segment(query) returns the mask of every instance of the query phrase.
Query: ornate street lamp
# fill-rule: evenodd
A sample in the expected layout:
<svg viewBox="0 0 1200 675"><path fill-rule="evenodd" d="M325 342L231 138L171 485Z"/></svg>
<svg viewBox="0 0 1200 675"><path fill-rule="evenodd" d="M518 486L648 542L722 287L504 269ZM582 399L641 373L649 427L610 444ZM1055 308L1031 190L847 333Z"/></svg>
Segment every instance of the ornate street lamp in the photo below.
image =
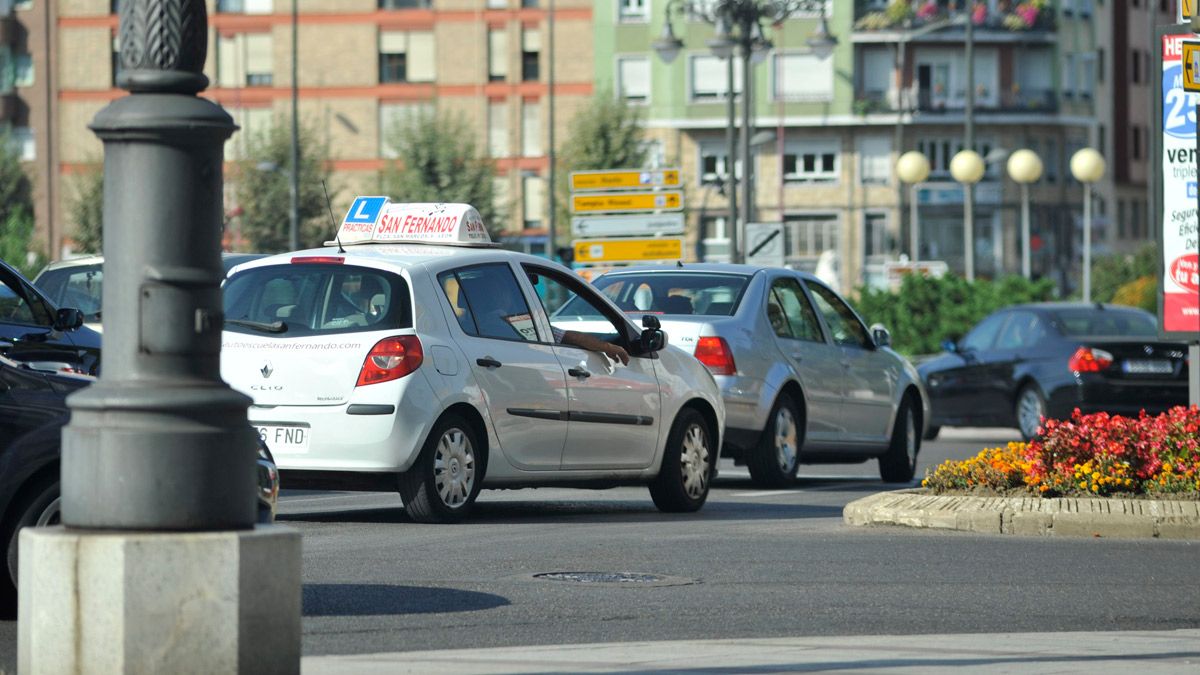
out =
<svg viewBox="0 0 1200 675"><path fill-rule="evenodd" d="M967 280L973 282L975 278L974 271L974 201L973 188L982 178L986 170L985 162L979 154L972 150L968 149L958 152L952 159L950 165L950 171L954 179L964 186L964 260L965 276Z"/></svg>
<svg viewBox="0 0 1200 675"><path fill-rule="evenodd" d="M897 162L896 170L899 181L911 185L910 222L910 257L913 262L919 261L919 231L918 208L918 185L926 180L930 174L931 170L930 164L925 155L917 151L910 151L902 155Z"/></svg>
<svg viewBox="0 0 1200 675"><path fill-rule="evenodd" d="M1083 302L1091 302L1091 240L1092 218L1092 184L1103 178L1106 170L1106 162L1099 152L1092 148L1083 148L1075 153L1070 160L1071 174L1084 185L1083 215Z"/></svg>
<svg viewBox="0 0 1200 675"><path fill-rule="evenodd" d="M675 34L671 21L684 15L699 19L714 26L714 36L706 43L713 55L728 61L727 77L728 129L727 192L730 198L730 249L732 262L741 262L738 231L753 217L753 167L751 163L751 116L753 108L751 65L763 61L773 46L763 32L763 23L778 24L797 13L818 13L821 21L806 43L821 58L831 54L838 41L829 31L825 10L826 0L669 0L665 8L663 29L659 37L650 44L665 64L673 62L683 48L683 43ZM742 133L740 146L743 171L741 213L739 220L736 198L735 156L738 150L735 129L733 58L736 54L742 57Z"/></svg>
<svg viewBox="0 0 1200 675"><path fill-rule="evenodd" d="M1022 275L1027 279L1031 279L1031 248L1029 198L1029 185L1039 180L1043 172L1043 166L1042 162L1036 153L1027 149L1021 149L1013 153L1009 158L1007 164L1007 170L1011 178L1021 186L1021 226L1022 248Z"/></svg>

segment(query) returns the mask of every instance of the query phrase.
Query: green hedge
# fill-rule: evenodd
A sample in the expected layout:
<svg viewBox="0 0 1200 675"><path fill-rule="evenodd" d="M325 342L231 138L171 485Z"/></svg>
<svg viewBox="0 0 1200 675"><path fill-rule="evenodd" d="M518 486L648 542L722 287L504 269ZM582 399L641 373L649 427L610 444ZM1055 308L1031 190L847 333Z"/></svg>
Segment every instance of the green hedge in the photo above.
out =
<svg viewBox="0 0 1200 675"><path fill-rule="evenodd" d="M937 278L913 274L905 276L898 292L860 288L857 306L868 324L881 323L891 332L893 348L907 355L932 354L941 351L942 340L960 338L980 320L997 309L1016 304L1050 300L1055 289L1051 280L1028 281L1021 277L1006 277L996 281L982 280L967 282L964 278L950 274Z"/></svg>

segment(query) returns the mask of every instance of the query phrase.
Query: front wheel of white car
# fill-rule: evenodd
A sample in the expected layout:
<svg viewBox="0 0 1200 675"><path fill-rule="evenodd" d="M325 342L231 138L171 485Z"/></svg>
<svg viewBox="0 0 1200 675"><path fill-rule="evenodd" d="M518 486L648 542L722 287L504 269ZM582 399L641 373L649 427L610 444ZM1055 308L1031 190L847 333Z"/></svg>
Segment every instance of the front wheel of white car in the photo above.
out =
<svg viewBox="0 0 1200 675"><path fill-rule="evenodd" d="M649 485L651 497L658 509L665 512L693 512L699 510L707 499L713 463L716 456L712 433L707 422L699 412L691 408L684 408L678 415L670 433L658 476Z"/></svg>
<svg viewBox="0 0 1200 675"><path fill-rule="evenodd" d="M482 450L473 427L457 414L447 414L442 417L432 430L417 460L412 467L399 477L399 491L407 513L415 522L430 523L458 522L468 514L479 492L484 468Z"/></svg>

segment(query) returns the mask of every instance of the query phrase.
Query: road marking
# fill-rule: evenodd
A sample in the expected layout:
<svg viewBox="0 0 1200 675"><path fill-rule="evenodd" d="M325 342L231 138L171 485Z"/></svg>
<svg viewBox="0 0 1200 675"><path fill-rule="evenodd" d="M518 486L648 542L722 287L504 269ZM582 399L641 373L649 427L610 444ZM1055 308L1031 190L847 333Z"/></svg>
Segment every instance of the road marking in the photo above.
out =
<svg viewBox="0 0 1200 675"><path fill-rule="evenodd" d="M796 490L779 490L775 491L748 492L740 493L735 493L729 496L736 497L751 497L749 498L765 497L792 494L796 492Z"/></svg>

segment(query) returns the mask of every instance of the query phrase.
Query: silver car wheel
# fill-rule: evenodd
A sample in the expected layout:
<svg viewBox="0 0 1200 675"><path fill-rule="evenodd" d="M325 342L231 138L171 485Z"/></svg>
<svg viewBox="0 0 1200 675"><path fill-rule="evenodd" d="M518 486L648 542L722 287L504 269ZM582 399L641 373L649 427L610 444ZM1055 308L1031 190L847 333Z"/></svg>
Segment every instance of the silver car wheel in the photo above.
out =
<svg viewBox="0 0 1200 675"><path fill-rule="evenodd" d="M681 460L684 488L688 496L693 499L699 499L706 493L709 474L709 459L710 453L707 442L707 435L704 429L698 424L692 424L685 432L683 438Z"/></svg>
<svg viewBox="0 0 1200 675"><path fill-rule="evenodd" d="M459 428L450 428L445 431L439 440L433 459L434 484L443 504L452 508L462 507L472 493L474 485L476 465L474 449L465 433Z"/></svg>
<svg viewBox="0 0 1200 675"><path fill-rule="evenodd" d="M785 475L790 476L795 468L797 460L797 443L798 431L795 419L789 407L781 406L777 412L775 422L775 446L777 463L781 472Z"/></svg>
<svg viewBox="0 0 1200 675"><path fill-rule="evenodd" d="M1037 433L1038 428L1044 415L1044 405L1038 393L1033 388L1027 388L1022 391L1018 403L1018 424L1023 435L1027 438L1033 438Z"/></svg>
<svg viewBox="0 0 1200 675"><path fill-rule="evenodd" d="M911 411L906 414L906 438L905 442L906 452L910 465L915 467L919 439L916 427L915 415Z"/></svg>

